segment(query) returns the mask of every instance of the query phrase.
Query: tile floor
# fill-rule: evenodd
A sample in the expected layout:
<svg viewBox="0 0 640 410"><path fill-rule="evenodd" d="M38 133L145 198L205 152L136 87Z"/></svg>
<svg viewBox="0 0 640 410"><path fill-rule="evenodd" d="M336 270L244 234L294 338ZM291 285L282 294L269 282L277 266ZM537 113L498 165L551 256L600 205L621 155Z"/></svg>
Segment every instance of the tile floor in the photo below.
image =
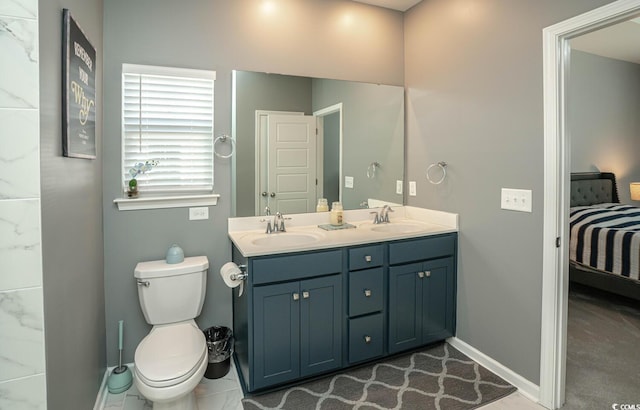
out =
<svg viewBox="0 0 640 410"><path fill-rule="evenodd" d="M243 395L234 365L232 360L230 372L224 377L214 380L203 378L201 383L197 386L195 392L198 405L201 410L243 410L241 402ZM152 410L152 404L141 395L134 385L127 391L116 395L108 394L106 400L104 410Z"/></svg>
<svg viewBox="0 0 640 410"><path fill-rule="evenodd" d="M215 380L211 380L204 378L195 391L199 408L201 410L242 410L242 392L233 362L231 370L225 377ZM115 395L108 394L105 405L104 410L152 410L152 404L143 397L133 385L127 392ZM519 393L517 392L480 408L482 410L543 410L543 407L529 400Z"/></svg>

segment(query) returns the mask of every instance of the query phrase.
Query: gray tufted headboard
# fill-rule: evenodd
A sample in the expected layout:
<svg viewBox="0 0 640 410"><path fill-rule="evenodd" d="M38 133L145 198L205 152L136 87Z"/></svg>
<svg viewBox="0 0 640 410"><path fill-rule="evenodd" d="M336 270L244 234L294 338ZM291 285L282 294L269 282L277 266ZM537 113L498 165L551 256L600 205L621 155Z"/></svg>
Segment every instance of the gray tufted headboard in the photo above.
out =
<svg viewBox="0 0 640 410"><path fill-rule="evenodd" d="M595 172L586 172L584 173L571 173L571 182L570 206L584 206L602 203L619 203L615 174L606 172L601 173Z"/></svg>

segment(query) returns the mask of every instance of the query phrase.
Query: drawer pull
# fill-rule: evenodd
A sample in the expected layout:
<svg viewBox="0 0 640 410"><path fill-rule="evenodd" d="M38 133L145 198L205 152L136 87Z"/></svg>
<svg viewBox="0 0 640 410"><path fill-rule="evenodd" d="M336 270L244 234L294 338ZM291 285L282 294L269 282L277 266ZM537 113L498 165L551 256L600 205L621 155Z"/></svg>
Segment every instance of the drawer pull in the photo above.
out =
<svg viewBox="0 0 640 410"><path fill-rule="evenodd" d="M308 299L310 295L308 291L303 291L302 294L303 299Z"/></svg>
<svg viewBox="0 0 640 410"><path fill-rule="evenodd" d="M424 278L425 276L425 272L421 271L419 272L418 273L418 277L420 278Z"/></svg>
<svg viewBox="0 0 640 410"><path fill-rule="evenodd" d="M431 276L431 272L430 271L426 271L425 274L426 277L430 277Z"/></svg>
<svg viewBox="0 0 640 410"><path fill-rule="evenodd" d="M300 293L293 293L293 299L294 301L298 301L300 297L299 294Z"/></svg>
<svg viewBox="0 0 640 410"><path fill-rule="evenodd" d="M367 254L364 258L367 263L368 261L368 263L372 261L372 256L368 255Z"/></svg>
<svg viewBox="0 0 640 410"><path fill-rule="evenodd" d="M364 293L365 297L371 297L372 293L373 292L369 289L364 289Z"/></svg>
<svg viewBox="0 0 640 410"><path fill-rule="evenodd" d="M370 344L372 339L371 336L365 335L364 338L364 340L366 344Z"/></svg>

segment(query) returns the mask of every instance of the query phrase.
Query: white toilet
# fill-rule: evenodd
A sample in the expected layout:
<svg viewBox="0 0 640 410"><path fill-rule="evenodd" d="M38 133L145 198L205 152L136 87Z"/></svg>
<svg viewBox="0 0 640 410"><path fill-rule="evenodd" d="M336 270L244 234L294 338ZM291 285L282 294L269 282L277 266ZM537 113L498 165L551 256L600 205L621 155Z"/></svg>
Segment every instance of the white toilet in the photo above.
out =
<svg viewBox="0 0 640 410"><path fill-rule="evenodd" d="M196 410L197 406L194 393L194 389L202 379L208 364L208 354L206 341L203 332L199 329L194 320L201 312L206 290L206 275L209 264L206 256L184 258L183 262L176 264L168 264L163 260L137 263L134 275L137 280L139 301L146 321L153 326L149 334L140 342L135 351L134 366L135 384L140 393L153 403L153 410Z"/></svg>

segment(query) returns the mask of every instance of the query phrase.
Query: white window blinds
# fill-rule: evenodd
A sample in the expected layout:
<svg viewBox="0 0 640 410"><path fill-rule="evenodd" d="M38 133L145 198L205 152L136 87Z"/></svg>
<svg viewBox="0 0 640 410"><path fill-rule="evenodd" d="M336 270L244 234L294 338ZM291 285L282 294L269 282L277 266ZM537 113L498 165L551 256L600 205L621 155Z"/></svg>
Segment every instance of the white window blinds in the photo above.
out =
<svg viewBox="0 0 640 410"><path fill-rule="evenodd" d="M157 161L157 165L147 172L136 176L140 193L167 194L186 194L209 193L213 192L213 166L214 90L215 72L123 64L122 145L122 161L123 189L131 178L130 171L136 164L148 161Z"/></svg>

